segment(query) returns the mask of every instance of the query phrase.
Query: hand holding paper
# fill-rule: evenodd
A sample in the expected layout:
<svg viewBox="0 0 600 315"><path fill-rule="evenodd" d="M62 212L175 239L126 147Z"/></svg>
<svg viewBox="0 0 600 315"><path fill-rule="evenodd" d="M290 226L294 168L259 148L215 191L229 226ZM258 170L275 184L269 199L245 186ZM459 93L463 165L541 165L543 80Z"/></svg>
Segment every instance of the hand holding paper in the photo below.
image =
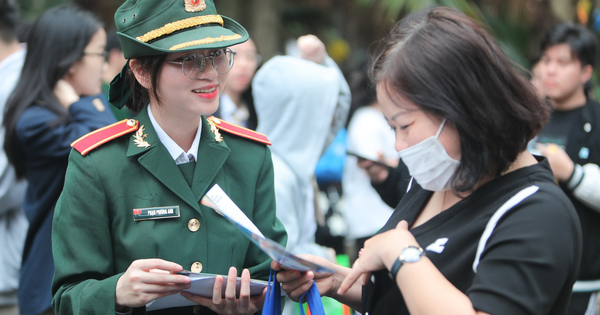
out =
<svg viewBox="0 0 600 315"><path fill-rule="evenodd" d="M241 277L236 277L237 272L235 267L231 267L228 276L196 273L185 273L190 276L191 283L191 287L185 290L180 294L173 294L151 302L146 305L148 311L175 307L190 306L200 304L208 307L212 309L213 307L220 310L227 307L232 308L232 303L239 304L239 308L234 308L239 312L244 313L246 309L251 314L250 305L261 305L264 298L262 294L268 283L260 280L251 280L249 270L244 270ZM231 299L227 299L227 297L234 297ZM226 305L227 300L231 302Z"/></svg>
<svg viewBox="0 0 600 315"><path fill-rule="evenodd" d="M181 291L190 287L190 281L188 277L171 273L175 273L182 270L181 266L175 263L159 259L141 259L132 262L127 270L118 280L116 285L115 300L116 308L120 310L127 308L138 307L142 306L149 302ZM156 272L157 269L163 272Z"/></svg>

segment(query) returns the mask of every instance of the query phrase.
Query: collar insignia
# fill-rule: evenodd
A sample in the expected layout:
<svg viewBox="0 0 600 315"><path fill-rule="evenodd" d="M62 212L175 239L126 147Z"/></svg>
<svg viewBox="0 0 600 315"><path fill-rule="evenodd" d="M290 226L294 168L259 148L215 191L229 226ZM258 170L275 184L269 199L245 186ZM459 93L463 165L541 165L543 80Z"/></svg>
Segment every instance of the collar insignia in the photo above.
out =
<svg viewBox="0 0 600 315"><path fill-rule="evenodd" d="M222 142L223 140L218 128L217 129L217 124L220 124L220 120L213 117L209 117L207 120L210 126L211 131L215 136L215 140L218 142Z"/></svg>
<svg viewBox="0 0 600 315"><path fill-rule="evenodd" d="M150 144L146 141L144 140L148 135L144 133L143 133L145 128L143 124L137 131L133 137L134 137L134 145L135 143L137 147L146 148L150 147Z"/></svg>

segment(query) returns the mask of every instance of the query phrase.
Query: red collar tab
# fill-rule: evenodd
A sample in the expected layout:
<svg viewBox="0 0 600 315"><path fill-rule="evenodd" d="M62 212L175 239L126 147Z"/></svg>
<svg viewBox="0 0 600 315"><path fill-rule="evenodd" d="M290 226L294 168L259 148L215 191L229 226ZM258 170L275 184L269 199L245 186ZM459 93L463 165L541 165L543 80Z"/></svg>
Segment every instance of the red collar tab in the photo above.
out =
<svg viewBox="0 0 600 315"><path fill-rule="evenodd" d="M231 124L213 116L206 118L211 121L215 124L218 129L238 136L252 140L269 145L272 144L264 134L242 127L235 125Z"/></svg>
<svg viewBox="0 0 600 315"><path fill-rule="evenodd" d="M139 125L139 121L132 119L125 119L123 120L104 127L100 128L81 137L72 143L70 145L84 156L88 154L92 150L103 144L121 136L137 130Z"/></svg>

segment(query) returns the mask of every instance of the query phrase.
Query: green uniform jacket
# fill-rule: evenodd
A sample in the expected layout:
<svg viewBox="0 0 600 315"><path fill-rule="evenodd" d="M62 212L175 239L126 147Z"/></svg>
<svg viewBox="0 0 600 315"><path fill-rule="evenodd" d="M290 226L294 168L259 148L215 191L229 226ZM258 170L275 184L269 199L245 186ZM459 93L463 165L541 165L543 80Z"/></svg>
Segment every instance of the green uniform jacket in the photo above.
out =
<svg viewBox="0 0 600 315"><path fill-rule="evenodd" d="M217 183L257 226L265 236L285 245L287 239L283 226L276 218L271 153L266 145L220 131L224 140L217 143L204 116L197 160L191 188L187 183L180 170L167 150L159 140L144 107L137 119L147 135L148 148L139 147L133 142L135 132L110 141L85 156L74 150L70 154L64 189L56 206L53 224L52 246L55 263L55 272L52 286L53 306L57 314L115 314L115 289L117 280L135 259L158 258L177 263L189 270L196 261L202 264L202 272L226 275L230 266L235 266L241 275L242 268L249 268L252 279L268 279L271 259L254 245L233 225L213 210L199 203L205 192ZM180 217L154 220L133 221L133 209L170 206L180 207ZM188 227L188 222L194 218L200 221L200 228L193 233ZM134 309L134 313L144 313L144 308Z"/></svg>

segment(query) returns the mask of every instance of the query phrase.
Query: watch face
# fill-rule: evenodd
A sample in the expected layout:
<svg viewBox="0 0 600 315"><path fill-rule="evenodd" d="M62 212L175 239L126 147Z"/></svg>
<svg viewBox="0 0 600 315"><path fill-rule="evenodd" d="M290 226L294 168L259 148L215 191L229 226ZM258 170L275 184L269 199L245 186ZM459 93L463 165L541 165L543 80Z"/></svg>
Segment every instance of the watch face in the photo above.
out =
<svg viewBox="0 0 600 315"><path fill-rule="evenodd" d="M400 257L403 262L407 262L409 263L416 262L420 260L423 253L420 249L416 247L411 246L406 248L402 251L401 257Z"/></svg>

